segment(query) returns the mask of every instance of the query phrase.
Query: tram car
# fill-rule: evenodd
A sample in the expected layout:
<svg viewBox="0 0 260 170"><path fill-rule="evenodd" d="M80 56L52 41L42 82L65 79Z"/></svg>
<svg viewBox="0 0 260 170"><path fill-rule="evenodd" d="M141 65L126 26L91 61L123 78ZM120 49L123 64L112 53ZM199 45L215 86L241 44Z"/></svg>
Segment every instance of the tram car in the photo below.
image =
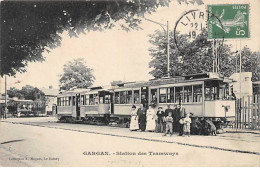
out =
<svg viewBox="0 0 260 170"><path fill-rule="evenodd" d="M58 119L63 122L86 121L91 123L92 122L108 122L109 120L109 115L110 115L113 108L112 103L113 93L101 87L92 87L94 88L84 89L79 89L71 91L66 91L59 95L57 99L57 111Z"/></svg>
<svg viewBox="0 0 260 170"><path fill-rule="evenodd" d="M147 108L151 103L156 111L160 106L165 110L169 104L172 108L174 104L175 105L180 104L183 109L183 112L187 113L191 113L195 116L202 117L206 117L215 119L220 118L235 119L235 100L233 100L231 94L229 94L230 90L229 84L232 80L227 78L221 77L215 73L206 73L204 74L198 74L168 78L163 79L151 80L148 82L131 83L127 83L118 88L114 89L114 94L115 98L114 103L114 112L111 116L122 117L129 116L129 113L131 113L131 105L139 106L139 104L143 104Z"/></svg>
<svg viewBox="0 0 260 170"><path fill-rule="evenodd" d="M125 123L130 121L131 107L135 104L138 108L142 103L144 107L148 107L148 105L153 104L156 111L160 107L166 109L168 105L175 105L180 104L184 113L192 113L194 116L211 118L215 119L220 118L235 119L235 101L230 93L230 88L229 83L232 82L232 79L221 77L216 73L203 73L201 74L197 74L160 79L156 79L144 82L134 82L122 83L113 88L105 89L101 87L97 87L86 89L81 89L81 91L68 91L61 94L58 98L57 115L58 113L59 120L66 121L82 121L112 123L110 122Z"/></svg>

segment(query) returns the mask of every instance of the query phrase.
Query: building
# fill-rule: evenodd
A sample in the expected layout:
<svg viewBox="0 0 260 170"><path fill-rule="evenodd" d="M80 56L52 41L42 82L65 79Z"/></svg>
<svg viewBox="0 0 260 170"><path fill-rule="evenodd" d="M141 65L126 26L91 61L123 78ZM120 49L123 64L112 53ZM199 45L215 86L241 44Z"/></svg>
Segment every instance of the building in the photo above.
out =
<svg viewBox="0 0 260 170"><path fill-rule="evenodd" d="M45 109L43 115L51 115L55 116L56 114L57 98L58 93L59 95L59 91L58 89L54 89L50 86L49 88L43 88L39 89L44 93L44 98L43 98L45 105Z"/></svg>

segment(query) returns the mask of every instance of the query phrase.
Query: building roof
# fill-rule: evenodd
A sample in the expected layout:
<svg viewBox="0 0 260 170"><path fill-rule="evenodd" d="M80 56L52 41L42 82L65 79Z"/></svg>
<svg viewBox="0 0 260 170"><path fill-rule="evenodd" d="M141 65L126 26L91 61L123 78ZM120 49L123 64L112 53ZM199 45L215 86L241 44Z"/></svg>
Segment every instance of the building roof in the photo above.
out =
<svg viewBox="0 0 260 170"><path fill-rule="evenodd" d="M57 96L59 94L59 90L58 89L46 88L41 88L40 90L47 96Z"/></svg>

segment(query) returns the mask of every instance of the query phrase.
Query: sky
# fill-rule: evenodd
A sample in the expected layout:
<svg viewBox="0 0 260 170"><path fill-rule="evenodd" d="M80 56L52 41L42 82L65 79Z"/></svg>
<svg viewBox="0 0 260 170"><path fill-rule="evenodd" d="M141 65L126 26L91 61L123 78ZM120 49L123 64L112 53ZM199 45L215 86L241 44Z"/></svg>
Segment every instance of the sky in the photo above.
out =
<svg viewBox="0 0 260 170"><path fill-rule="evenodd" d="M103 32L95 31L87 32L85 35L80 33L79 38L70 38L66 31L62 35L62 39L61 46L54 49L49 53L44 53L45 61L41 63L28 63L27 72L21 74L19 73L14 77L7 77L7 90L11 87L20 88L28 84L39 88L53 86L53 88L59 88L59 76L63 71L63 65L76 58L85 58L88 67L94 69L93 73L96 79L93 86L105 85L109 85L111 81L117 80L128 81L143 81L151 79L152 77L149 73L151 70L148 65L151 60L148 49L150 46L148 34L153 34L155 30L163 30L159 25L143 20L141 26L143 30L128 32L121 30L117 27ZM146 18L165 24L169 20L169 29L173 30L178 19L187 11L197 9L201 11L205 11L207 3L211 5L213 1L208 0L204 0L204 5L180 4L172 0L169 7L160 8L154 13L150 15L146 15ZM260 51L259 39L260 37L260 0L229 0L228 4L250 4L249 25L251 34L251 38L241 41L241 45L242 47L246 45L253 51ZM0 78L0 91L4 92L4 80ZM228 1L221 0L216 0L213 4L224 4ZM236 40L228 40L226 43L232 44L235 49Z"/></svg>

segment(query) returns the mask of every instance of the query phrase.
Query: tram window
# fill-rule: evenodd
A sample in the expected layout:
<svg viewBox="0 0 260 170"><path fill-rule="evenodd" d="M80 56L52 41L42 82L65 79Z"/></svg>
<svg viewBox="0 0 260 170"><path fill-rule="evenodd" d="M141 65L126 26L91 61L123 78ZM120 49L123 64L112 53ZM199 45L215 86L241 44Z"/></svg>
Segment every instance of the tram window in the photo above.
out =
<svg viewBox="0 0 260 170"><path fill-rule="evenodd" d="M68 98L67 96L67 106L70 106L69 96Z"/></svg>
<svg viewBox="0 0 260 170"><path fill-rule="evenodd" d="M115 104L119 104L119 92L115 92Z"/></svg>
<svg viewBox="0 0 260 170"><path fill-rule="evenodd" d="M183 100L183 87L175 87L175 102L178 103L182 102Z"/></svg>
<svg viewBox="0 0 260 170"><path fill-rule="evenodd" d="M184 89L184 102L188 102L186 103L191 102L192 102L192 86L185 86Z"/></svg>
<svg viewBox="0 0 260 170"><path fill-rule="evenodd" d="M103 104L104 98L103 97L99 97L99 103L102 104Z"/></svg>
<svg viewBox="0 0 260 170"><path fill-rule="evenodd" d="M61 99L61 106L65 106L63 104L63 96Z"/></svg>
<svg viewBox="0 0 260 170"><path fill-rule="evenodd" d="M72 105L75 106L76 104L76 98L77 97L73 96L72 101Z"/></svg>
<svg viewBox="0 0 260 170"><path fill-rule="evenodd" d="M105 95L105 103L108 104L110 103L110 95Z"/></svg>
<svg viewBox="0 0 260 170"><path fill-rule="evenodd" d="M140 103L140 101L139 90L134 90L134 104L136 104Z"/></svg>
<svg viewBox="0 0 260 170"><path fill-rule="evenodd" d="M81 97L80 104L83 105L84 105L85 101L84 95L81 95Z"/></svg>
<svg viewBox="0 0 260 170"><path fill-rule="evenodd" d="M120 94L120 104L126 104L126 91L121 91Z"/></svg>
<svg viewBox="0 0 260 170"><path fill-rule="evenodd" d="M94 98L93 94L90 94L89 99L89 103L90 105L94 105L95 103L94 102Z"/></svg>
<svg viewBox="0 0 260 170"><path fill-rule="evenodd" d="M71 95L69 98L68 104L69 103L68 105L71 106Z"/></svg>
<svg viewBox="0 0 260 170"><path fill-rule="evenodd" d="M128 104L132 104L132 91L127 91L126 94L127 92L126 97L126 103Z"/></svg>
<svg viewBox="0 0 260 170"><path fill-rule="evenodd" d="M64 97L63 100L63 106L66 106L66 97Z"/></svg>
<svg viewBox="0 0 260 170"><path fill-rule="evenodd" d="M99 98L97 94L94 94L94 99L95 105L98 104L99 104Z"/></svg>
<svg viewBox="0 0 260 170"><path fill-rule="evenodd" d="M167 103L174 103L174 87L170 87L172 88L167 88Z"/></svg>
<svg viewBox="0 0 260 170"><path fill-rule="evenodd" d="M151 100L150 98L151 103L157 103L157 89L151 89Z"/></svg>
<svg viewBox="0 0 260 170"><path fill-rule="evenodd" d="M218 99L225 99L226 97L226 90L225 85L221 84L223 85L219 86L219 94Z"/></svg>
<svg viewBox="0 0 260 170"><path fill-rule="evenodd" d="M89 95L85 95L85 105L89 105Z"/></svg>
<svg viewBox="0 0 260 170"><path fill-rule="evenodd" d="M217 87L206 87L205 90L205 99L208 100L213 100L217 99Z"/></svg>
<svg viewBox="0 0 260 170"><path fill-rule="evenodd" d="M62 98L62 102L63 104L61 105L65 106L65 97Z"/></svg>
<svg viewBox="0 0 260 170"><path fill-rule="evenodd" d="M57 98L57 106L60 106L60 98Z"/></svg>
<svg viewBox="0 0 260 170"><path fill-rule="evenodd" d="M99 101L98 96L97 94L90 94L89 99L90 105L94 105L98 104L98 99Z"/></svg>
<svg viewBox="0 0 260 170"><path fill-rule="evenodd" d="M159 103L166 103L166 91L167 93L166 88L160 88L159 91Z"/></svg>
<svg viewBox="0 0 260 170"><path fill-rule="evenodd" d="M218 99L219 95L218 97L219 93L218 94L219 87L219 83L216 81L206 81L205 84L205 100L214 100Z"/></svg>
<svg viewBox="0 0 260 170"><path fill-rule="evenodd" d="M193 102L202 102L202 85L194 85L193 88Z"/></svg>

